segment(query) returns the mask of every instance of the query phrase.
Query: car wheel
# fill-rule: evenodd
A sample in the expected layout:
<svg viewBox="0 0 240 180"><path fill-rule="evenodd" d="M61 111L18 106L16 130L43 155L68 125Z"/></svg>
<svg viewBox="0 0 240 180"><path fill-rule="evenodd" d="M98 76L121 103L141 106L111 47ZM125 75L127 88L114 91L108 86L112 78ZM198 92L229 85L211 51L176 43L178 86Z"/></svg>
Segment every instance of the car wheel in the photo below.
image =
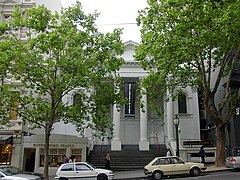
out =
<svg viewBox="0 0 240 180"><path fill-rule="evenodd" d="M68 180L68 178L62 177L60 177L59 180Z"/></svg>
<svg viewBox="0 0 240 180"><path fill-rule="evenodd" d="M154 173L153 171L152 177L156 180L160 180L162 177L162 172L160 171L155 171Z"/></svg>
<svg viewBox="0 0 240 180"><path fill-rule="evenodd" d="M192 176L199 176L201 174L201 170L199 168L195 167L191 169L190 174Z"/></svg>
<svg viewBox="0 0 240 180"><path fill-rule="evenodd" d="M97 180L108 180L108 178L105 174L101 174L97 176Z"/></svg>

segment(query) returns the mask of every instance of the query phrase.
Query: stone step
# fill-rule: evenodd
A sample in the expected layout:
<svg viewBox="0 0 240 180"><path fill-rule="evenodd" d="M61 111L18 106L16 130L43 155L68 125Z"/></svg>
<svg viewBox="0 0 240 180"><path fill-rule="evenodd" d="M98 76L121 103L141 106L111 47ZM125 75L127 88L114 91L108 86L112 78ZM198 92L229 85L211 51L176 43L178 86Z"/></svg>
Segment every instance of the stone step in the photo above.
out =
<svg viewBox="0 0 240 180"><path fill-rule="evenodd" d="M123 145L121 151L111 151L110 149L110 145L96 145L93 150L87 158L87 161L95 166L100 168L104 168L105 160L105 155L106 153L110 153L111 157L111 166L113 170L122 171L142 168L151 161L154 157L159 156L164 156L166 153L166 149L167 149L165 145L161 144L162 145L150 145L150 150L148 151L139 151L139 146L137 145Z"/></svg>

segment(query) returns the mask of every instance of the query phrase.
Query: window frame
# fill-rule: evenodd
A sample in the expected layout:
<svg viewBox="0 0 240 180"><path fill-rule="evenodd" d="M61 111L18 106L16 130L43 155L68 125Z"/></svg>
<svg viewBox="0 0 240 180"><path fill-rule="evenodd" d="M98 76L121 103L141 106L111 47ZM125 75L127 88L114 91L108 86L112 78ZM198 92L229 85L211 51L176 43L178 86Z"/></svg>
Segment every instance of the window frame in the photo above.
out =
<svg viewBox="0 0 240 180"><path fill-rule="evenodd" d="M187 95L184 93L180 93L177 98L178 100L178 113L181 114L187 114L188 113L187 104Z"/></svg>

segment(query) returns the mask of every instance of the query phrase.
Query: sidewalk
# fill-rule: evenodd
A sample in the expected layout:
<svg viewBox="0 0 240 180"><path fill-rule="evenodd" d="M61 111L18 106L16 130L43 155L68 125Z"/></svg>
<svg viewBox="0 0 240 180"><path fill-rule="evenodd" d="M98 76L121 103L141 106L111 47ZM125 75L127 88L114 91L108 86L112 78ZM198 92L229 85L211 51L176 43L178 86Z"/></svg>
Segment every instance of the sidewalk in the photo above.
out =
<svg viewBox="0 0 240 180"><path fill-rule="evenodd" d="M114 172L114 180L133 179L131 180L135 179L137 180L143 179L147 179L147 176L145 176L143 169L138 169L140 170L128 171L118 171ZM231 168L221 167L217 167L213 164L207 164L209 165L205 165L207 166L207 170L202 173L204 173L208 172L225 171L232 170Z"/></svg>

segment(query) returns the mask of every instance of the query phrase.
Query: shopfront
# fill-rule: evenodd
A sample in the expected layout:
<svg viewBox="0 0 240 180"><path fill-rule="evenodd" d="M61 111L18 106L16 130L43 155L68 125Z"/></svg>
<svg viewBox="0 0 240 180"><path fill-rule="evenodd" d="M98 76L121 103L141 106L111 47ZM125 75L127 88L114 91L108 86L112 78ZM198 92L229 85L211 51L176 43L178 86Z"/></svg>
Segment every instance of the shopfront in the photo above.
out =
<svg viewBox="0 0 240 180"><path fill-rule="evenodd" d="M13 139L12 135L0 135L0 164L11 164L12 150Z"/></svg>
<svg viewBox="0 0 240 180"><path fill-rule="evenodd" d="M63 162L63 155L67 155L69 157L73 155L75 156L77 162L78 161L86 161L86 155L88 143L88 139L86 138L73 136L61 135L51 135L49 147L49 156L48 160L49 168L49 173L50 175L54 175L57 169ZM22 168L23 170L33 172L43 173L44 167L44 156L45 152L44 143L44 136L42 135L35 135L31 136L25 136L23 139L23 149Z"/></svg>

